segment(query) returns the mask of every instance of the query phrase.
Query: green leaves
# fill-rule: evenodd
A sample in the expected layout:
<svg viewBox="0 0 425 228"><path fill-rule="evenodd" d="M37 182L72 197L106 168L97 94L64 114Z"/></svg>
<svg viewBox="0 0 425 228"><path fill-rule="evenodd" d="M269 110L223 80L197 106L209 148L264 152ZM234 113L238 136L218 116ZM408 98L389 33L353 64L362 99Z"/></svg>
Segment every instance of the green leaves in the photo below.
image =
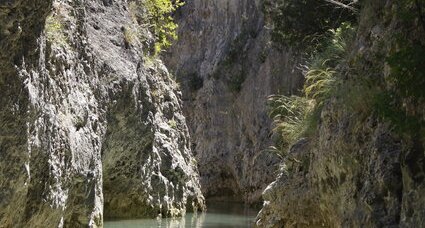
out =
<svg viewBox="0 0 425 228"><path fill-rule="evenodd" d="M422 103L425 97L425 46L419 43L410 43L405 40L400 40L397 51L389 55L386 60L390 68L390 73L386 79L389 85L385 90L380 92L375 98L375 102L374 107L380 117L390 122L398 133L413 136L420 134L425 135L425 121L423 115L420 111L415 110L418 105Z"/></svg>
<svg viewBox="0 0 425 228"><path fill-rule="evenodd" d="M171 15L176 9L184 5L183 1L177 0L145 0L145 5L147 9L148 13L148 19L151 25L152 25L151 30L155 37L154 54L156 55L160 53L163 48L167 48L172 45L172 41L177 39L177 35L176 31L178 26L174 21Z"/></svg>
<svg viewBox="0 0 425 228"><path fill-rule="evenodd" d="M129 3L129 7L132 19L135 22L144 28L149 30L153 34L154 40L153 46L150 46L151 42L147 42L149 46L149 50L153 55L157 55L165 48L171 46L172 42L177 39L177 33L176 33L178 26L174 21L172 14L180 7L184 5L183 1L177 0L136 0ZM143 39L149 41L149 38L145 37ZM143 36L143 32L138 34Z"/></svg>
<svg viewBox="0 0 425 228"><path fill-rule="evenodd" d="M334 76L336 72L331 68L324 66L322 68L314 69L309 70L306 75L306 79L304 88L304 92L306 97L320 101L320 103L328 97L329 97L331 91L336 81L336 79Z"/></svg>

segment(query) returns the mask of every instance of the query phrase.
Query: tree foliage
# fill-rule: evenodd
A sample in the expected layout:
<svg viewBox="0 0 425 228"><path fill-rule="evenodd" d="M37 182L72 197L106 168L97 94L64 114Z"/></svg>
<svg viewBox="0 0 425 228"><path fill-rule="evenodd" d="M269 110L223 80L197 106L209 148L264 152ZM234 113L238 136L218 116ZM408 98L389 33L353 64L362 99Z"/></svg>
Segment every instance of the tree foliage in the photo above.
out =
<svg viewBox="0 0 425 228"><path fill-rule="evenodd" d="M307 46L311 45L314 46L321 42L321 38L331 29L335 29L345 22L355 23L356 19L356 15L354 11L348 8L338 6L338 5L325 0L265 0L264 5L264 10L269 19L269 23L272 27L272 38L275 43L291 46L298 46L302 45ZM352 2L347 0L339 1L339 3L350 6L353 9L356 5Z"/></svg>
<svg viewBox="0 0 425 228"><path fill-rule="evenodd" d="M148 13L148 19L150 20L152 27L152 31L155 37L155 44L154 51L157 55L162 49L170 46L173 40L177 39L177 35L176 30L178 26L174 21L171 14L179 7L185 4L179 0L146 0L146 5Z"/></svg>
<svg viewBox="0 0 425 228"><path fill-rule="evenodd" d="M130 8L136 21L143 26L148 26L149 31L153 34L155 42L153 49L153 53L156 55L160 53L163 49L171 46L172 42L177 39L177 35L176 31L178 26L174 21L172 14L180 7L184 5L184 2L180 0L137 0L130 3Z"/></svg>

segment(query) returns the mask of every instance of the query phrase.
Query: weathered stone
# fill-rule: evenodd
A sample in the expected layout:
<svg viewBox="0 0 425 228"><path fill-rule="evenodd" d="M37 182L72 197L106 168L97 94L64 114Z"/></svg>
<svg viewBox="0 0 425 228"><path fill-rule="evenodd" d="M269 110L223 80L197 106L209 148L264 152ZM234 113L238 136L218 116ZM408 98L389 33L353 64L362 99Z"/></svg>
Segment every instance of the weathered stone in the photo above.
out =
<svg viewBox="0 0 425 228"><path fill-rule="evenodd" d="M100 0L92 1L61 1L4 1L0 4L1 46L0 67L0 118L0 227L101 227L103 222L103 205L105 201L105 217L134 217L177 216L185 213L186 209L197 210L205 207L199 184L196 163L191 153L188 130L181 109L180 99L181 95L161 61L155 59L145 62L141 42L136 38L131 45L126 45L122 27L129 26L137 28L128 11L127 1L114 1L107 4Z"/></svg>
<svg viewBox="0 0 425 228"><path fill-rule="evenodd" d="M240 0L219 1L195 0L186 2L186 4L176 16L179 26L179 40L174 44L166 58L166 65L174 72L182 86L185 113L187 117L192 138L192 147L199 163L202 189L206 197L225 196L236 197L237 201L256 202L260 201L261 193L268 183L273 180L279 159L275 155L264 151L272 144L270 135L271 121L267 115L266 100L270 94L296 92L302 81L301 74L295 68L296 59L289 50L280 51L271 44L270 31L265 25L262 9L262 1Z"/></svg>

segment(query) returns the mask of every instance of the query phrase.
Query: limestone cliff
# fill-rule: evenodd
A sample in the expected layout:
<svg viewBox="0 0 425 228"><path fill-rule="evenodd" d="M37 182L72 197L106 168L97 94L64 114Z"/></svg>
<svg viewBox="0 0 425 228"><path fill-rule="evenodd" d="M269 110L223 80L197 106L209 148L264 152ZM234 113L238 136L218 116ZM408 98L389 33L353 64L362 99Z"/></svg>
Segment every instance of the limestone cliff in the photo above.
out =
<svg viewBox="0 0 425 228"><path fill-rule="evenodd" d="M181 107L181 95L162 62L143 53L143 45L138 36L132 36L127 30L138 31L149 42L153 41L150 34L133 20L127 1L96 0L92 1L69 0L65 1L26 0L9 0L0 2L0 222L0 227L102 227L103 217L133 217L174 216L183 214L186 210L204 209L204 200L201 193L195 159L191 154L188 131Z"/></svg>
<svg viewBox="0 0 425 228"><path fill-rule="evenodd" d="M421 69L424 65L424 55L411 55L410 53L421 53L425 34L423 21L417 13L424 6L410 4L414 1L371 0L362 2L357 33L346 65L342 65L338 70L342 72L342 85L347 85L341 92L333 95L326 103L320 115L320 123L316 134L293 145L286 158L279 176L265 191L263 195L265 202L256 222L259 227L421 227L425 225L424 194L424 144L419 135L423 132L423 110L424 105L422 97L423 83ZM392 107L398 95L403 100L398 107L386 113L392 116L388 119L382 118L380 109L375 106L380 105L386 108ZM373 100L381 91L401 91L385 100ZM398 66L403 63L409 63L410 68L404 67L403 75L393 75L398 73L391 64ZM396 54L398 59L395 64L389 59L394 58L394 53L409 53L399 58L400 54ZM414 72L415 81L409 82L409 72ZM411 49L403 47L413 44L421 48ZM399 76L403 76L403 82L393 79ZM398 117L401 125L394 122ZM403 9L408 9L408 14L403 13ZM403 110L398 113L393 110ZM403 97L406 93L411 95Z"/></svg>
<svg viewBox="0 0 425 228"><path fill-rule="evenodd" d="M286 50L279 50L270 42L270 30L266 25L263 10L263 1L241 0L218 1L200 0L187 1L185 6L175 15L179 25L179 38L166 56L166 64L175 74L182 87L184 108L192 138L192 148L197 157L203 192L207 197L222 196L234 197L238 200L249 202L260 202L261 193L268 183L273 180L279 159L275 155L265 151L271 144L271 120L267 115L266 100L269 95L276 93L296 93L302 81L301 74L295 69L297 56Z"/></svg>

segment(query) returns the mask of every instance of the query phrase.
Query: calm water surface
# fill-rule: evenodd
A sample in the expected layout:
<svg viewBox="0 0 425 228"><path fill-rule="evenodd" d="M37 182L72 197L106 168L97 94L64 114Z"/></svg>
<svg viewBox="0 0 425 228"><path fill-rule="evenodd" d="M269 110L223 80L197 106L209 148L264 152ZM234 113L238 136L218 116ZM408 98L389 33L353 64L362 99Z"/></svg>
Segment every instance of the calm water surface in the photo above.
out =
<svg viewBox="0 0 425 228"><path fill-rule="evenodd" d="M253 227L257 211L239 203L209 203L207 213L188 213L185 217L178 219L171 219L167 218L159 219L145 219L129 220L109 221L105 221L104 227L107 228L177 228L246 228Z"/></svg>

